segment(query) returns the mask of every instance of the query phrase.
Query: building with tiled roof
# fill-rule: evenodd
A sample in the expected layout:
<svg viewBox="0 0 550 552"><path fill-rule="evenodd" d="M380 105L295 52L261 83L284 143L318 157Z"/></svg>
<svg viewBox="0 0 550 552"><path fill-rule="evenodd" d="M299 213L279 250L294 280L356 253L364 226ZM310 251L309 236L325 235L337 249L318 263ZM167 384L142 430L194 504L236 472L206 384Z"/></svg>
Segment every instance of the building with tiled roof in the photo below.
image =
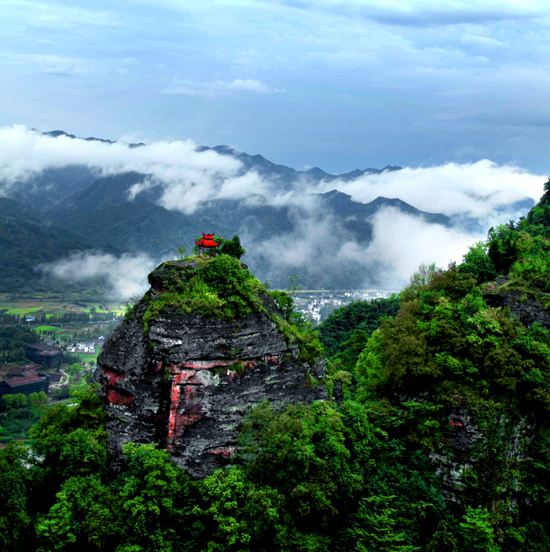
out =
<svg viewBox="0 0 550 552"><path fill-rule="evenodd" d="M47 393L49 389L49 385L50 379L49 375L39 371L40 366L35 364L14 368L5 377L3 381L0 381L0 397L9 394L17 394L21 393L27 395L43 391Z"/></svg>
<svg viewBox="0 0 550 552"><path fill-rule="evenodd" d="M62 361L62 353L60 349L39 343L35 344L27 344L24 346L26 358L35 363L49 368L56 367L60 368Z"/></svg>

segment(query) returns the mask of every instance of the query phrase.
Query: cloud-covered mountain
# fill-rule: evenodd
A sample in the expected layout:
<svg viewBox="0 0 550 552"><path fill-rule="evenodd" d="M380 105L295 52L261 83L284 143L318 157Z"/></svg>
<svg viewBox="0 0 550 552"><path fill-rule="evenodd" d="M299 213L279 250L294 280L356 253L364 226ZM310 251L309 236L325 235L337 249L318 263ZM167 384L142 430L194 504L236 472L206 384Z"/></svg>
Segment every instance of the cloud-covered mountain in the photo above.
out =
<svg viewBox="0 0 550 552"><path fill-rule="evenodd" d="M0 197L0 265L2 269L0 280L0 293L10 293L28 290L47 289L55 291L68 290L77 291L81 288L77 285L67 285L67 282L41 282L41 274L33 269L43 264L51 264L77 252L81 254L85 252L89 253L94 250L93 244L82 235L78 235L58 226L46 221L40 214L10 199ZM118 253L111 247L107 247L108 251L112 253Z"/></svg>
<svg viewBox="0 0 550 552"><path fill-rule="evenodd" d="M361 170L359 169L346 173L335 175L327 173L318 167L315 167L302 171L282 165L276 164L266 159L261 155L250 155L246 153L240 152L229 146L225 145L221 145L210 148L205 146L199 146L196 151L206 151L211 150L222 155L227 155L239 160L242 164L241 175L249 171L254 171L261 176L272 180L276 179L280 185L281 189L292 189L299 181L318 182L322 181L331 182L337 180L346 181L353 180L361 176L372 174L380 174L386 171L392 171L399 170L403 167L397 166L387 166L382 169L370 168Z"/></svg>
<svg viewBox="0 0 550 552"><path fill-rule="evenodd" d="M80 139L60 131L45 134L19 127L0 129L0 196L16 198L28 208L36 209L48 221L86 240L99 250L109 247L138 256L140 262L154 262L173 255L179 243L191 248L195 237L205 230L229 237L238 232L247 251L246 261L262 279L269 279L274 286L285 287L289 276L302 276L305 287L346 288L376 287L389 289L401 286L420 262L437 262L443 265L452 259L459 260L474 239L482 237L489 225L522 215L540 195L544 179L514 166L499 166L489 161L463 165L450 164L416 169L396 167L358 170L341 175L331 175L318 168L301 171L273 163L259 155L248 155L227 146L207 147L188 141L128 144L92 138ZM84 270L87 278L99 261L95 261ZM70 278L79 278L77 269ZM65 265L64 274L72 272Z"/></svg>

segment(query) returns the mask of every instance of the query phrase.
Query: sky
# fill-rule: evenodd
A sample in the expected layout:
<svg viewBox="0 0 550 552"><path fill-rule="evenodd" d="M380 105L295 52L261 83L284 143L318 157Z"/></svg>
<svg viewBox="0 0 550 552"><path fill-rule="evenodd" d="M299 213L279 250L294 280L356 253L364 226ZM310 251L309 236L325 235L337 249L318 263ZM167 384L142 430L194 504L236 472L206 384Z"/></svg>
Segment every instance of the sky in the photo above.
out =
<svg viewBox="0 0 550 552"><path fill-rule="evenodd" d="M0 128L18 125L45 130L61 129L76 135L149 142L191 140L210 146L224 144L299 169L318 166L331 173L395 164L412 168L472 164L485 160L540 174L549 174L547 153L550 148L550 3L531 0L463 0L434 2L426 0L315 0L232 1L154 0L49 2L26 0L0 0Z"/></svg>

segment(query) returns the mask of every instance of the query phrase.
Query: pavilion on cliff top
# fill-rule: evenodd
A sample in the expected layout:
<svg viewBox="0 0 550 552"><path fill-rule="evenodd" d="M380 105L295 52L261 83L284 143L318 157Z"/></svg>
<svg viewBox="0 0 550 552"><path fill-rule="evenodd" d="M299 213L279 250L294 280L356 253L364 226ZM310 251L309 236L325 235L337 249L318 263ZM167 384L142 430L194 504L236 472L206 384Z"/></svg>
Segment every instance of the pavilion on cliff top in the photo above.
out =
<svg viewBox="0 0 550 552"><path fill-rule="evenodd" d="M209 234L205 234L203 231L203 238L199 241L196 240L195 242L199 249L199 255L202 256L205 249L209 251L211 256L216 257L216 250L218 243L214 239L215 233Z"/></svg>

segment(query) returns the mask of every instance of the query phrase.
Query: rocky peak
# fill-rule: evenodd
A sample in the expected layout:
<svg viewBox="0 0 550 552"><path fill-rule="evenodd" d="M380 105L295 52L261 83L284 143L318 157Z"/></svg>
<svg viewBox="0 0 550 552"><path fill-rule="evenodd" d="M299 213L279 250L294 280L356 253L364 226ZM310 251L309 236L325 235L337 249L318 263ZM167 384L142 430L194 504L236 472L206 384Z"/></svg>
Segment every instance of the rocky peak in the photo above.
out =
<svg viewBox="0 0 550 552"><path fill-rule="evenodd" d="M197 478L204 477L225 464L236 446L236 436L244 414L253 405L265 400L280 406L290 403L307 403L326 398L325 386L315 384L324 373L324 360L318 359L305 364L300 349L300 334L294 333L263 286L235 259L223 255L214 260L197 259L164 263L149 275L151 288L142 299L127 315L104 346L99 357L96 379L101 385L100 394L105 401L110 448L116 459L120 460L122 447L126 442L155 443L168 449L173 460ZM229 267L226 273L220 273L220 267ZM233 309L232 299L239 306Z"/></svg>

